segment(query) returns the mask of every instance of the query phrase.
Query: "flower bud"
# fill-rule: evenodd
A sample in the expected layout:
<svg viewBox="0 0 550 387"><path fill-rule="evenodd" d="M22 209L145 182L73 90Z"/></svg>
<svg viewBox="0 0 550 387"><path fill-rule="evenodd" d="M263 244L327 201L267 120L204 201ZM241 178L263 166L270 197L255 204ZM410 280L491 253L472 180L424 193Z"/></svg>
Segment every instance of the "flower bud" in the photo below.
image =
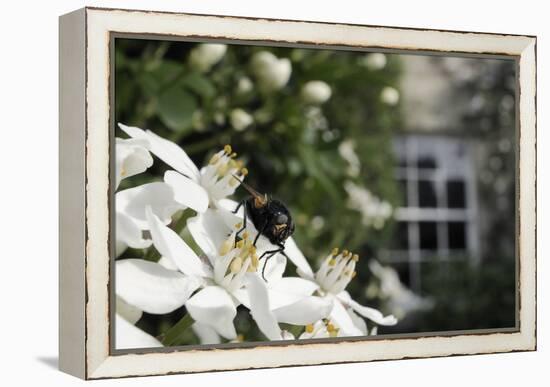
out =
<svg viewBox="0 0 550 387"><path fill-rule="evenodd" d="M330 86L326 83L322 81L309 81L302 87L301 96L306 103L318 105L325 103L331 96L332 92Z"/></svg>
<svg viewBox="0 0 550 387"><path fill-rule="evenodd" d="M231 124L235 130L240 131L244 130L253 123L253 117L242 109L238 108L231 111L230 116L230 120Z"/></svg>
<svg viewBox="0 0 550 387"><path fill-rule="evenodd" d="M224 57L224 56L228 47L224 44L199 44L191 50L189 60L191 66L196 69L202 72L207 72Z"/></svg>

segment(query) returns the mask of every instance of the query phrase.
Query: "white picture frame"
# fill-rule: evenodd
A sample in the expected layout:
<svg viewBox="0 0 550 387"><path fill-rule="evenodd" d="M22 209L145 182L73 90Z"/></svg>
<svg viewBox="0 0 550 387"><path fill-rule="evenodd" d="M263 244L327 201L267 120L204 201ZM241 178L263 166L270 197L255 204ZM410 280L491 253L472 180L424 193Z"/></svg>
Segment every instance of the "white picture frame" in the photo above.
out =
<svg viewBox="0 0 550 387"><path fill-rule="evenodd" d="M90 379L291 366L535 350L536 344L536 37L528 36L307 22L114 9L84 8L60 17L60 370L84 379ZM347 47L360 50L374 49L391 52L417 52L499 56L517 60L517 187L517 327L512 329L366 338L307 343L300 342L256 343L214 350L197 348L160 350L135 353L113 351L111 337L112 271L110 250L111 198L110 171L114 122L111 112L111 69L112 39L118 34L153 36L164 39L198 39L331 47Z"/></svg>

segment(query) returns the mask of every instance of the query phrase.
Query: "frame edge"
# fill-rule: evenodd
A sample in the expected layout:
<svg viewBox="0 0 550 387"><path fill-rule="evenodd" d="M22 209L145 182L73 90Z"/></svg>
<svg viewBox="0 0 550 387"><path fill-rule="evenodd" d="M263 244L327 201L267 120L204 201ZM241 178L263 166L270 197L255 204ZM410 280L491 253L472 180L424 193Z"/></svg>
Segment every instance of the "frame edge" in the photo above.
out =
<svg viewBox="0 0 550 387"><path fill-rule="evenodd" d="M85 113L86 107L85 90L86 86L85 51L86 38L85 31L86 14L83 8L59 17L59 370L82 379L86 378L85 345L85 306L86 302L85 277L85 255L86 237L85 214L85 188L86 184L85 165Z"/></svg>

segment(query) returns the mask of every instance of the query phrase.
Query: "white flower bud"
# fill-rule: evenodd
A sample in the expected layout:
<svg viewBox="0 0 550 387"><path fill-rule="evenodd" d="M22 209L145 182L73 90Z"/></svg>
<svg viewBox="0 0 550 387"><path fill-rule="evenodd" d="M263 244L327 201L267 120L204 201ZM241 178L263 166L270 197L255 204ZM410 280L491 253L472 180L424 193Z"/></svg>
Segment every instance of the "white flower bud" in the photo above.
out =
<svg viewBox="0 0 550 387"><path fill-rule="evenodd" d="M374 71L383 69L386 65L387 64L387 60L386 56L382 53L372 53L366 55L362 58L361 63L369 69Z"/></svg>
<svg viewBox="0 0 550 387"><path fill-rule="evenodd" d="M330 86L326 83L322 81L308 81L302 88L301 95L304 101L307 103L319 105L327 101L331 96L332 92Z"/></svg>
<svg viewBox="0 0 550 387"><path fill-rule="evenodd" d="M121 180L127 177L133 176L143 172L153 164L153 160L148 150L149 144L145 139L126 139L116 138L116 159L115 163L116 175L116 188L119 185Z"/></svg>
<svg viewBox="0 0 550 387"><path fill-rule="evenodd" d="M200 44L191 50L189 60L192 67L202 72L207 72L224 57L227 49L227 45L223 44Z"/></svg>
<svg viewBox="0 0 550 387"><path fill-rule="evenodd" d="M290 59L284 58L278 58L273 54L267 51L261 51L255 54L254 54L251 61L252 71L256 77L262 89L266 91L274 91L280 89L286 85L290 77L292 71Z"/></svg>
<svg viewBox="0 0 550 387"><path fill-rule="evenodd" d="M251 91L253 87L253 84L251 80L247 77L241 77L238 82L237 89L238 93L243 94L247 93Z"/></svg>
<svg viewBox="0 0 550 387"><path fill-rule="evenodd" d="M235 130L240 131L244 130L253 123L253 117L242 109L238 108L231 111L230 116L230 120L231 124Z"/></svg>
<svg viewBox="0 0 550 387"><path fill-rule="evenodd" d="M380 97L382 101L388 105L393 106L397 105L400 96L398 91L395 88L391 87L384 87L381 93Z"/></svg>

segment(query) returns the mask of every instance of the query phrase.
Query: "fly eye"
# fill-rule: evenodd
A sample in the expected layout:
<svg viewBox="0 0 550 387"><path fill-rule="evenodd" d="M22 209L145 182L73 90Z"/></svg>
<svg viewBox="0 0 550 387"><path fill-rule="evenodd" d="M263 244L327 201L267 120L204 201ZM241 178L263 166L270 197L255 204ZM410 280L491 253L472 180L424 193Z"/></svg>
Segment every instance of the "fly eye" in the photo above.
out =
<svg viewBox="0 0 550 387"><path fill-rule="evenodd" d="M288 219L287 215L283 214L278 214L276 218L276 223L279 224L287 224L288 220Z"/></svg>

